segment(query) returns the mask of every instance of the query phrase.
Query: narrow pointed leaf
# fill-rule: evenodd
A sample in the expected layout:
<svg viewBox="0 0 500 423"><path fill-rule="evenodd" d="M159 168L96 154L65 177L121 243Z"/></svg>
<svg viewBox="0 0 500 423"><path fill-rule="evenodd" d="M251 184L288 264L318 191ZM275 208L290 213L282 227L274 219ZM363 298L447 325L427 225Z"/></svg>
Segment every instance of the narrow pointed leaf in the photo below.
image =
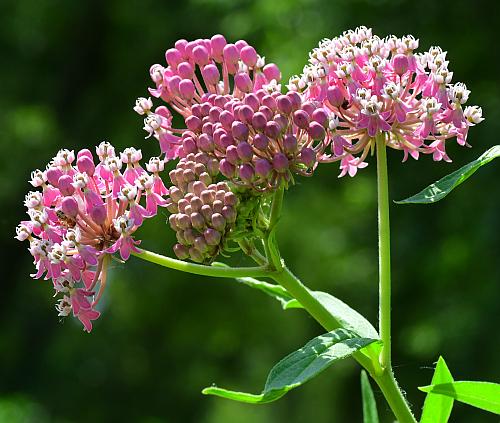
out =
<svg viewBox="0 0 500 423"><path fill-rule="evenodd" d="M293 296L288 293L286 289L279 285L274 284L262 281L254 278L248 277L242 277L240 278L235 278L235 280L243 284L261 291L274 298L279 301L285 310L287 303L292 300ZM211 266L224 267L230 267L223 263L218 262L214 262Z"/></svg>
<svg viewBox="0 0 500 423"><path fill-rule="evenodd" d="M370 322L366 318L339 299L327 293L320 291L313 291L312 294L339 322L343 328L350 330L358 334L358 336L368 338L379 339L379 334ZM286 304L285 309L294 308L302 308L302 305L295 299Z"/></svg>
<svg viewBox="0 0 500 423"><path fill-rule="evenodd" d="M236 278L237 281L246 285L253 288L260 290L265 293L273 297L281 303L283 309L287 309L287 304L293 299L292 295L288 293L286 289L279 285L274 284L258 280L254 278L248 277L242 277L240 278Z"/></svg>
<svg viewBox="0 0 500 423"><path fill-rule="evenodd" d="M453 398L429 392L426 397L421 418L420 423L447 423L452 410L454 401ZM432 380L432 385L436 385L446 383L452 383L454 380L443 358L439 357Z"/></svg>
<svg viewBox="0 0 500 423"><path fill-rule="evenodd" d="M375 399L366 371L364 369L361 373L361 387L363 407L363 423L379 423L378 413Z"/></svg>
<svg viewBox="0 0 500 423"><path fill-rule="evenodd" d="M432 385L418 388L425 392L446 396L475 407L500 415L500 384L487 382L465 381L456 382Z"/></svg>
<svg viewBox="0 0 500 423"><path fill-rule="evenodd" d="M360 337L376 339L380 338L378 332L368 320L341 300L327 293L320 291L312 291L313 296L317 298L339 322L342 327L357 333ZM276 285L253 278L247 277L235 278L239 282L263 292L279 301L284 310L290 309L303 308L302 304L297 300L284 288L280 285ZM213 263L213 265L223 267L228 265L221 263Z"/></svg>
<svg viewBox="0 0 500 423"><path fill-rule="evenodd" d="M272 402L283 396L289 391L303 384L320 373L338 360L345 358L366 346L376 341L375 339L359 338L354 332L343 329L338 329L315 338L308 342L305 346L290 354L279 362L271 369L264 388L261 394L251 394L212 387L205 388L201 393L209 395L213 395L237 401L256 404Z"/></svg>
<svg viewBox="0 0 500 423"><path fill-rule="evenodd" d="M403 200L395 201L398 204L425 204L437 202L449 194L455 188L466 180L478 170L482 166L488 163L494 159L500 156L500 145L496 145L488 150L477 159L462 167L456 171L442 178L415 195Z"/></svg>

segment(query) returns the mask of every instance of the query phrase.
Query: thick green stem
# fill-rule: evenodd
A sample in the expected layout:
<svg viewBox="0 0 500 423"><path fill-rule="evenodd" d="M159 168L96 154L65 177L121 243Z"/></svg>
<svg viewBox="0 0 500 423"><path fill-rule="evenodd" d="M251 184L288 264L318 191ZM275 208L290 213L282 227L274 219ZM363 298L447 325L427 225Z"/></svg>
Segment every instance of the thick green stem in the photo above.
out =
<svg viewBox="0 0 500 423"><path fill-rule="evenodd" d="M282 204L283 204L284 188L283 184L281 184L274 193L273 198L268 228L264 242L267 258L270 264L278 271L283 267L282 261L275 237L276 231L276 226L281 214Z"/></svg>
<svg viewBox="0 0 500 423"><path fill-rule="evenodd" d="M246 277L270 277L273 272L267 266L253 267L219 267L195 264L175 259L151 252L142 249L139 253L131 253L135 256L144 260L172 269L194 274L206 276L231 278Z"/></svg>
<svg viewBox="0 0 500 423"><path fill-rule="evenodd" d="M379 332L383 342L379 360L381 372L372 376L382 391L393 412L400 423L412 423L416 421L395 379L391 362L391 272L389 204L387 161L385 136L381 134L375 138L377 157L377 176L378 210L379 266Z"/></svg>
<svg viewBox="0 0 500 423"><path fill-rule="evenodd" d="M390 239L389 205L387 164L385 139L383 135L376 138L377 164L378 211L379 261L379 329L383 345L380 358L380 364L383 369L391 369L391 284Z"/></svg>
<svg viewBox="0 0 500 423"><path fill-rule="evenodd" d="M394 378L392 371L383 370L378 363L374 362L368 357L360 352L356 352L353 356L370 374L381 389L391 409L398 420L399 423L417 423L412 414L406 401ZM299 301L306 311L327 330L331 331L341 326L334 316L314 297L309 289L283 264L282 270L273 274L270 277L282 286Z"/></svg>
<svg viewBox="0 0 500 423"><path fill-rule="evenodd" d="M394 377L392 370L388 371L386 369L381 376L373 377L380 388L384 396L396 418L399 423L417 423L417 422L410 409L408 404L401 391Z"/></svg>
<svg viewBox="0 0 500 423"><path fill-rule="evenodd" d="M282 270L272 275L273 279L282 286L296 299L297 299L304 308L311 316L327 330L330 331L340 327L342 327L333 315L312 295L310 290L285 266L283 265Z"/></svg>

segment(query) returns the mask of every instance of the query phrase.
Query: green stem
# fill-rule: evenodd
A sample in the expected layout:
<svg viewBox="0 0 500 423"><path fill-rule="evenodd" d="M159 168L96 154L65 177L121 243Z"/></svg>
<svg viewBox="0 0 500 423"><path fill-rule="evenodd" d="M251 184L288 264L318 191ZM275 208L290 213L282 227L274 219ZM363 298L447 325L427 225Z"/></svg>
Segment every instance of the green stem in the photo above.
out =
<svg viewBox="0 0 500 423"><path fill-rule="evenodd" d="M245 254L251 258L260 266L265 266L267 263L266 257L261 254L255 246L254 243L246 239L241 240L237 243L241 246L240 247Z"/></svg>
<svg viewBox="0 0 500 423"><path fill-rule="evenodd" d="M311 316L327 330L330 331L340 327L341 326L335 317L331 315L329 311L312 295L310 291L284 264L282 270L273 274L271 277L288 291L304 308Z"/></svg>
<svg viewBox="0 0 500 423"><path fill-rule="evenodd" d="M383 135L376 138L377 164L378 211L379 251L379 329L383 345L380 357L380 364L383 369L391 369L391 284L390 239L389 205L387 164L385 139Z"/></svg>
<svg viewBox="0 0 500 423"><path fill-rule="evenodd" d="M394 377L392 370L390 371L385 371L380 377L374 377L374 379L380 388L385 398L399 423L418 423L412 413L406 400Z"/></svg>
<svg viewBox="0 0 500 423"><path fill-rule="evenodd" d="M379 248L379 330L382 341L382 348L379 359L381 372L372 376L382 391L393 412L400 423L412 423L416 421L395 379L391 362L391 268L389 202L387 161L385 136L381 134L375 138L377 157L377 181L378 203L378 226Z"/></svg>
<svg viewBox="0 0 500 423"><path fill-rule="evenodd" d="M253 267L219 267L196 264L175 259L151 252L142 249L139 253L131 253L135 256L144 260L172 269L194 274L206 276L230 278L247 277L270 277L273 273L267 266Z"/></svg>
<svg viewBox="0 0 500 423"><path fill-rule="evenodd" d="M378 363L374 362L368 357L359 351L352 355L370 374L381 389L391 409L398 420L399 423L417 423L406 401L394 378L392 371L383 370ZM314 297L309 289L284 265L281 270L269 276L282 286L301 303L305 310L327 330L331 331L341 326L334 316Z"/></svg>
<svg viewBox="0 0 500 423"><path fill-rule="evenodd" d="M282 260L280 255L275 236L276 232L276 226L281 214L284 192L284 186L282 183L274 193L273 198L268 228L264 242L266 254L269 263L273 265L276 270L279 271L283 268Z"/></svg>

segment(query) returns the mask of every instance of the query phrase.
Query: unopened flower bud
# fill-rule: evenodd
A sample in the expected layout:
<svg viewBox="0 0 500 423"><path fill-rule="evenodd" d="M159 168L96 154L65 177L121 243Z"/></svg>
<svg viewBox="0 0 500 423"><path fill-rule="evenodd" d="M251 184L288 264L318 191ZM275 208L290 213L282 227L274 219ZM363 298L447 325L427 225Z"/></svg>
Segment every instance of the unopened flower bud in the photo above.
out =
<svg viewBox="0 0 500 423"><path fill-rule="evenodd" d="M254 48L250 46L246 46L241 49L240 54L241 59L245 65L246 65L251 68L253 68L257 62L257 54Z"/></svg>
<svg viewBox="0 0 500 423"><path fill-rule="evenodd" d="M305 129L308 128L310 117L306 111L302 110L298 110L294 112L293 119L295 125L301 129Z"/></svg>
<svg viewBox="0 0 500 423"><path fill-rule="evenodd" d="M248 162L252 160L253 156L253 150L251 146L251 145L246 142L240 142L237 146L237 153L239 158L244 162Z"/></svg>
<svg viewBox="0 0 500 423"><path fill-rule="evenodd" d="M221 239L221 234L217 230L209 228L207 228L204 232L204 236L206 241L208 245L212 245L215 246L219 244Z"/></svg>
<svg viewBox="0 0 500 423"><path fill-rule="evenodd" d="M193 115L188 117L185 121L187 128L193 132L198 133L201 131L202 123L201 119Z"/></svg>
<svg viewBox="0 0 500 423"><path fill-rule="evenodd" d="M59 178L58 182L58 186L59 190L63 196L72 196L75 191L75 189L73 185L73 179L71 176L67 175L63 175Z"/></svg>
<svg viewBox="0 0 500 423"><path fill-rule="evenodd" d="M277 139L281 131L281 127L278 123L274 121L271 121L266 124L265 131L264 131L266 136L272 139Z"/></svg>
<svg viewBox="0 0 500 423"><path fill-rule="evenodd" d="M308 167L312 167L316 159L316 154L313 149L306 147L301 150L300 157L301 162Z"/></svg>
<svg viewBox="0 0 500 423"><path fill-rule="evenodd" d="M286 153L291 154L296 152L297 150L298 144L297 139L294 135L288 134L284 136L283 141L283 146Z"/></svg>
<svg viewBox="0 0 500 423"><path fill-rule="evenodd" d="M332 106L336 107L340 107L344 103L345 99L343 94L339 87L335 86L330 86L327 91L327 97L328 101Z"/></svg>
<svg viewBox="0 0 500 423"><path fill-rule="evenodd" d="M222 215L225 219L227 223L231 224L235 222L237 217L237 215L236 211L233 207L229 206L224 206L222 209L221 213Z"/></svg>
<svg viewBox="0 0 500 423"><path fill-rule="evenodd" d="M82 156L77 159L77 167L80 172L85 173L91 177L94 175L95 169L95 165L91 157L86 156Z"/></svg>
<svg viewBox="0 0 500 423"><path fill-rule="evenodd" d="M62 200L61 205L61 209L64 214L68 216L73 218L77 216L79 210L77 201L72 197L66 197Z"/></svg>
<svg viewBox="0 0 500 423"><path fill-rule="evenodd" d="M401 75L405 74L407 72L409 65L408 57L406 55L402 54L398 54L393 57L392 62L393 67L396 74Z"/></svg>
<svg viewBox="0 0 500 423"><path fill-rule="evenodd" d="M178 227L183 230L184 230L188 229L191 225L190 217L186 214L182 213L178 213L180 214L177 214L176 222Z"/></svg>
<svg viewBox="0 0 500 423"><path fill-rule="evenodd" d="M209 247L204 237L200 236L199 236L194 239L193 244L194 246L200 253L205 254L208 252Z"/></svg>
<svg viewBox="0 0 500 423"><path fill-rule="evenodd" d="M251 92L253 88L253 84L248 74L244 72L239 72L235 75L234 80L235 85L241 92L246 93Z"/></svg>
<svg viewBox="0 0 500 423"><path fill-rule="evenodd" d="M273 63L270 63L265 66L264 65L263 72L264 74L268 80L269 81L274 80L279 81L281 78L281 73L277 65Z"/></svg>
<svg viewBox="0 0 500 423"><path fill-rule="evenodd" d="M211 222L214 229L218 231L223 232L225 228L226 224L226 222L222 214L218 213L214 213L212 216Z"/></svg>
<svg viewBox="0 0 500 423"><path fill-rule="evenodd" d="M328 126L328 116L324 109L316 109L311 116L313 121L317 122L325 128Z"/></svg>
<svg viewBox="0 0 500 423"><path fill-rule="evenodd" d="M216 85L218 82L220 78L220 74L218 68L213 64L209 64L205 66L204 66L202 70L202 75L206 83L210 85Z"/></svg>
<svg viewBox="0 0 500 423"><path fill-rule="evenodd" d="M288 169L289 163L288 159L285 154L281 153L278 153L274 155L272 163L274 169L280 173L284 172Z"/></svg>
<svg viewBox="0 0 500 423"><path fill-rule="evenodd" d="M46 177L48 182L55 187L58 187L58 181L60 177L61 177L63 173L62 172L59 168L54 167L50 167L46 172Z"/></svg>
<svg viewBox="0 0 500 423"><path fill-rule="evenodd" d="M271 171L273 166L269 162L267 159L262 158L255 161L255 171L257 175L264 177L264 178L268 176Z"/></svg>
<svg viewBox="0 0 500 423"><path fill-rule="evenodd" d="M232 124L231 128L232 136L237 140L241 141L245 141L248 137L249 131L247 126L243 123L239 121L234 121Z"/></svg>
<svg viewBox="0 0 500 423"><path fill-rule="evenodd" d="M190 79L183 79L179 84L179 90L180 96L186 100L191 100L193 97L195 93L195 87L193 83Z"/></svg>
<svg viewBox="0 0 500 423"><path fill-rule="evenodd" d="M197 249L195 247L191 247L190 249L189 247L189 254L192 261L200 263L203 262L204 258L203 254Z"/></svg>
<svg viewBox="0 0 500 423"><path fill-rule="evenodd" d="M224 193L224 204L228 206L236 206L238 203L238 198L233 192L229 191Z"/></svg>
<svg viewBox="0 0 500 423"><path fill-rule="evenodd" d="M178 243L174 245L173 249L175 254L178 258L178 259L183 260L187 259L189 256L189 252L187 247L179 243Z"/></svg>
<svg viewBox="0 0 500 423"><path fill-rule="evenodd" d="M252 180L254 175L254 171L253 166L247 163L243 163L239 168L239 175L242 180L248 182Z"/></svg>
<svg viewBox="0 0 500 423"><path fill-rule="evenodd" d="M93 207L90 211L90 216L95 223L99 225L103 225L106 220L107 215L106 206L103 204L98 204Z"/></svg>
<svg viewBox="0 0 500 423"><path fill-rule="evenodd" d="M324 127L319 123L315 121L314 121L309 124L308 130L308 134L315 140L323 140L326 134L325 131Z"/></svg>

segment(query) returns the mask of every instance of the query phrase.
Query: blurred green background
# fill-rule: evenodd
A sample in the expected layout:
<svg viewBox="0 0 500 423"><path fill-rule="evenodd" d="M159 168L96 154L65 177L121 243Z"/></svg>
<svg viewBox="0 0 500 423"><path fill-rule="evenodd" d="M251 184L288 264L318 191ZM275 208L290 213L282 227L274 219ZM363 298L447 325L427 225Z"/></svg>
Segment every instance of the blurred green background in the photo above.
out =
<svg viewBox="0 0 500 423"><path fill-rule="evenodd" d="M89 336L73 318L59 324L50 283L29 278L33 268L26 246L13 239L15 225L26 216L22 203L31 169L42 168L60 148L80 149L109 139L119 150L131 145L142 149L146 158L158 151L155 141L145 140L140 118L131 110L136 97L147 94L149 65L164 62L164 51L180 38L192 39L222 33L228 40L247 39L269 60L280 64L285 79L301 70L309 51L321 39L360 25L372 26L378 35L414 33L424 49L436 44L448 51L455 81L464 81L472 92L470 103L482 105L487 121L470 131L471 149L449 146L453 164L435 163L428 157L401 165L402 154L389 153L392 198L403 198L476 157L500 139L500 100L498 68L499 4L493 1L325 0L243 0L135 1L1 0L0 5L0 174L2 287L0 297L0 422L181 422L186 423L361 422L358 365L347 359L274 404L259 406L245 405L200 395L201 388L213 384L258 393L270 368L282 357L322 331L318 325L299 310L283 312L274 300L232 281L189 276L136 260L114 267L101 318ZM444 201L432 206L392 206L394 305L394 360L397 376L418 415L425 396L415 388L430 382L433 364L442 353L457 379L499 380L500 210L500 162L487 166ZM322 166L313 179L302 180L289 191L279 232L283 253L291 268L312 288L330 291L377 322L377 262L375 167L374 160L354 178L337 179L337 166ZM144 248L170 255L174 237L161 215L141 228ZM498 417L457 404L452 415L453 422L498 422ZM383 422L392 421L381 394L375 389ZM242 265L246 262L237 255L232 262Z"/></svg>

